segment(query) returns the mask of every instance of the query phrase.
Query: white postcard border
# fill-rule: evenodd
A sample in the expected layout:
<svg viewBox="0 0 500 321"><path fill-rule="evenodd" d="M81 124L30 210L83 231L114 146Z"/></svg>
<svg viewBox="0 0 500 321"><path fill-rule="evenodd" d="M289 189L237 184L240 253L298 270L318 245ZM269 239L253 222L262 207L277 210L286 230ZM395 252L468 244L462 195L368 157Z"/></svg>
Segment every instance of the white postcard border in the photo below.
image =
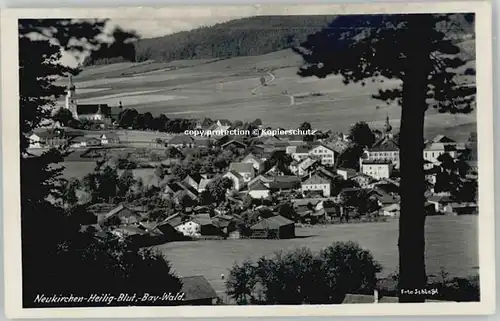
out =
<svg viewBox="0 0 500 321"><path fill-rule="evenodd" d="M1 81L2 85L1 126L3 185L5 307L8 318L84 318L191 317L195 318L222 317L327 316L430 315L467 315L492 314L495 310L495 279L494 178L492 172L494 168L492 64L492 14L490 1L434 1L436 2L371 4L293 5L278 4L274 5L208 6L172 6L161 8L137 8L91 9L87 8L41 9L6 9L1 12ZM109 18L122 19L144 17L149 19L185 16L230 15L236 11L255 15L316 14L346 14L456 12L474 12L476 16L477 88L477 127L478 131L479 197L478 236L481 302L467 303L447 303L401 304L395 303L369 304L278 306L143 307L67 308L22 309L20 204L19 123L18 29L17 18Z"/></svg>

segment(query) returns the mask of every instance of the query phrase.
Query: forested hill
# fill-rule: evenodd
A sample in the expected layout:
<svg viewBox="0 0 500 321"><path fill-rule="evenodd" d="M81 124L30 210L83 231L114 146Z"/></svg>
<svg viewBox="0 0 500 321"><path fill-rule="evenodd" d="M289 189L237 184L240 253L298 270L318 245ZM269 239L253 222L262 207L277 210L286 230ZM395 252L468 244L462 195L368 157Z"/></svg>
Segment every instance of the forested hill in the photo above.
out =
<svg viewBox="0 0 500 321"><path fill-rule="evenodd" d="M334 18L334 16L259 16L234 20L209 27L205 27L186 32L182 32L158 38L141 40L136 43L136 56L139 61L146 60L167 61L185 59L226 58L240 56L259 55L288 48L305 40L308 35L316 32L327 26Z"/></svg>
<svg viewBox="0 0 500 321"><path fill-rule="evenodd" d="M260 55L292 47L304 41L308 35L316 32L326 27L337 16L329 15L297 15L293 16L259 16L234 20L208 27L203 27L189 31L180 32L162 37L140 40L134 43L135 54L129 55L128 61L134 56L136 62L151 60L162 62L176 60L226 58L241 56ZM461 15L457 15L451 18L451 25L446 26L447 30L453 33L473 33L473 23ZM107 57L93 61L87 61L86 65L111 63L126 60L121 57Z"/></svg>
<svg viewBox="0 0 500 321"><path fill-rule="evenodd" d="M315 15L313 16L259 16L234 20L207 27L198 28L190 31L184 31L162 37L138 40L135 44L135 62L151 60L159 62L188 59L227 58L240 56L259 55L285 49L304 41L308 35L316 32L327 26L336 16ZM112 59L109 58L93 62L87 61L86 65L116 62L120 59Z"/></svg>

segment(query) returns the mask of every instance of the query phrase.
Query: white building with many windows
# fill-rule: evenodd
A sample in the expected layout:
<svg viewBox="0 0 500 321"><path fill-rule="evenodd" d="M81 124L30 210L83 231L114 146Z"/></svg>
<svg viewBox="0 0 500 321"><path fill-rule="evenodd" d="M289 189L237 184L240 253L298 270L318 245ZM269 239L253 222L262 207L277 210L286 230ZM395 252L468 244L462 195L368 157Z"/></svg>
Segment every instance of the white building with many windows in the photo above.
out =
<svg viewBox="0 0 500 321"><path fill-rule="evenodd" d="M361 161L360 167L362 173L370 176L378 180L390 178L392 174L394 165L390 161L382 160L367 160L365 161Z"/></svg>

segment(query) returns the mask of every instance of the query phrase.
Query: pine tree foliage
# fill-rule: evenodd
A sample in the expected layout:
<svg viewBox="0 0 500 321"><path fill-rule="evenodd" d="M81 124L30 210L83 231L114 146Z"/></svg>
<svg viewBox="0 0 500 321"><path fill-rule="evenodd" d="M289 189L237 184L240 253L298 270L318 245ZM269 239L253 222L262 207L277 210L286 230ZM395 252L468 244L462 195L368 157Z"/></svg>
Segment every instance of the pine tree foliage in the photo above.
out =
<svg viewBox="0 0 500 321"><path fill-rule="evenodd" d="M399 224L399 288L408 290L425 288L427 283L425 268L425 238L424 234L425 218L425 180L423 167L424 127L425 113L429 107L435 107L439 112L460 113L470 113L475 107L475 84L465 84L463 74L469 57L460 52L459 42L474 36L470 28L464 27L473 25L474 14L402 14L382 15L351 15L339 16L323 30L310 36L295 51L302 55L305 65L299 70L298 74L305 77L312 76L323 78L331 74L342 76L344 84L359 83L364 86L367 80L383 82L387 79L399 80L400 86L381 89L372 96L387 103L396 102L402 107L400 134L399 138L400 150L400 178L401 214ZM400 291L400 302L423 302L424 296L412 295L409 291Z"/></svg>

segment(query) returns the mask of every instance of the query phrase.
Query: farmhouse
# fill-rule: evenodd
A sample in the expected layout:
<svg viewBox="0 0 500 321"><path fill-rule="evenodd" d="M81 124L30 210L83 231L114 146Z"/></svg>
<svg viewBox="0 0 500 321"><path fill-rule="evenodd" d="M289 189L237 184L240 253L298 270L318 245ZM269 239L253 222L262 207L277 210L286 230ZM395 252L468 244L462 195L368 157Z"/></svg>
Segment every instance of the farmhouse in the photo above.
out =
<svg viewBox="0 0 500 321"><path fill-rule="evenodd" d="M392 162L385 160L367 160L361 162L361 172L374 178L378 180L392 177L391 176L393 171L393 166Z"/></svg>
<svg viewBox="0 0 500 321"><path fill-rule="evenodd" d="M261 199L269 197L270 193L270 189L261 182L259 181L249 186L248 193L252 198L257 199Z"/></svg>
<svg viewBox="0 0 500 321"><path fill-rule="evenodd" d="M445 214L458 215L463 215L478 214L478 208L477 204L471 203L457 203L453 202L455 203L450 203L445 206L444 209Z"/></svg>
<svg viewBox="0 0 500 321"><path fill-rule="evenodd" d="M356 172L356 170L347 168L337 168L336 173L341 176L344 180L347 180L354 176L355 176L359 173Z"/></svg>
<svg viewBox="0 0 500 321"><path fill-rule="evenodd" d="M301 189L303 193L310 191L321 191L324 197L330 196L331 186L331 185L330 181L316 174L311 176L306 180L302 183Z"/></svg>
<svg viewBox="0 0 500 321"><path fill-rule="evenodd" d="M428 161L434 164L439 163L438 158L442 155L447 153L453 158L457 158L457 150L455 145L443 143L430 142L425 145L424 150L424 160Z"/></svg>
<svg viewBox="0 0 500 321"><path fill-rule="evenodd" d="M112 144L116 144L120 143L120 141L119 136L115 133L104 133L106 134L102 134L99 138L101 142L102 145Z"/></svg>
<svg viewBox="0 0 500 321"><path fill-rule="evenodd" d="M73 138L69 141L70 147L75 148L97 146L101 145L101 141L99 139L92 137L88 137L81 136Z"/></svg>
<svg viewBox="0 0 500 321"><path fill-rule="evenodd" d="M239 191L243 186L245 183L243 176L242 176L238 173L234 171L231 170L227 172L223 177L230 179L233 183L233 190Z"/></svg>
<svg viewBox="0 0 500 321"><path fill-rule="evenodd" d="M445 211L445 207L449 204L454 202L452 198L450 196L442 195L444 196L437 195L433 195L429 197L428 197L427 201L431 204L434 205L434 209L436 213L441 213Z"/></svg>
<svg viewBox="0 0 500 321"><path fill-rule="evenodd" d="M301 161L309 157L310 153L311 147L307 145L303 145L305 146L294 146L295 148L293 149L291 154L293 159L298 160L296 161Z"/></svg>
<svg viewBox="0 0 500 321"><path fill-rule="evenodd" d="M300 178L296 176L284 175L282 176L278 176L274 177L272 181L269 184L269 188L274 192L289 192L294 191L300 188L301 184L301 182Z"/></svg>
<svg viewBox="0 0 500 321"><path fill-rule="evenodd" d="M335 162L335 153L333 149L322 144L320 144L315 146L310 150L309 154L318 157L323 165L333 165Z"/></svg>
<svg viewBox="0 0 500 321"><path fill-rule="evenodd" d="M166 144L168 146L172 146L178 148L187 147L189 148L194 147L195 140L193 137L186 135L176 135L170 139Z"/></svg>
<svg viewBox="0 0 500 321"><path fill-rule="evenodd" d="M242 177L243 177L243 181L246 183L248 182L255 177L255 171L253 166L251 163L237 162L232 162L229 167L229 171L233 171L237 173Z"/></svg>
<svg viewBox="0 0 500 321"><path fill-rule="evenodd" d="M250 163L258 173L262 172L264 169L264 161L259 158L253 154L251 153L247 155L241 162L246 163Z"/></svg>
<svg viewBox="0 0 500 321"><path fill-rule="evenodd" d="M294 160L290 165L290 171L296 175L302 176L309 173L311 171L315 169L320 163L321 162L317 159L312 157L308 157L300 161L298 161Z"/></svg>
<svg viewBox="0 0 500 321"><path fill-rule="evenodd" d="M361 173L362 174L358 174L349 178L349 180L357 183L360 187L364 188L368 186L372 183L374 182L374 178L371 176Z"/></svg>
<svg viewBox="0 0 500 321"><path fill-rule="evenodd" d="M390 204L380 209L380 211L381 215L391 217L399 217L400 213L400 205L398 204Z"/></svg>
<svg viewBox="0 0 500 321"><path fill-rule="evenodd" d="M221 145L221 148L224 149L232 148L235 149L244 149L248 146L246 144L238 140L233 139Z"/></svg>
<svg viewBox="0 0 500 321"><path fill-rule="evenodd" d="M203 192L211 181L206 174L195 174L187 175L183 181L183 185L188 186L195 190L199 193Z"/></svg>
<svg viewBox="0 0 500 321"><path fill-rule="evenodd" d="M28 137L29 143L29 147L27 148L41 148L41 138L37 135L33 133Z"/></svg>
<svg viewBox="0 0 500 321"><path fill-rule="evenodd" d="M263 219L258 222L250 227L251 233L252 238L283 239L295 237L295 223L288 219L278 215Z"/></svg>
<svg viewBox="0 0 500 321"><path fill-rule="evenodd" d="M117 218L120 222L120 224L126 225L130 224L134 224L139 222L143 219L138 213L125 206L121 204L115 208L103 215L97 218L100 225L104 224L113 218Z"/></svg>

